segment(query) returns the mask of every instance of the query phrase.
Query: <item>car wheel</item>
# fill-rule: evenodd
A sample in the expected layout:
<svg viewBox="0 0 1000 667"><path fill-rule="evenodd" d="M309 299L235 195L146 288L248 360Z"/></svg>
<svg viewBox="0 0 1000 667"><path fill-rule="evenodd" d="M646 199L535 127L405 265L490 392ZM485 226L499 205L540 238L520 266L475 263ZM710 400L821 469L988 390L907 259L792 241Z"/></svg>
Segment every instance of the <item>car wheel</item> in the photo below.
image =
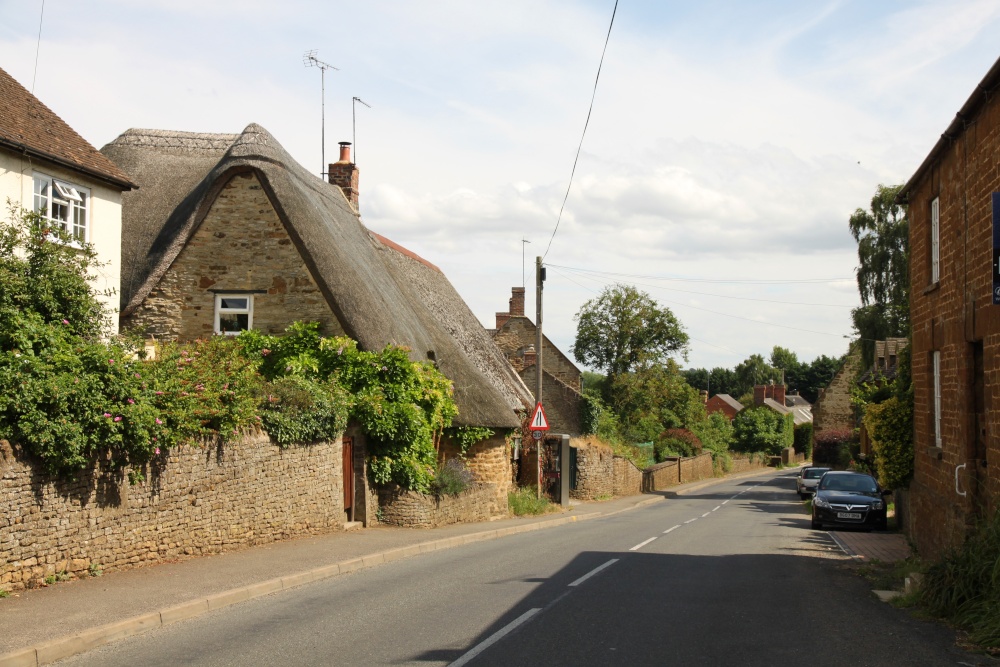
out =
<svg viewBox="0 0 1000 667"><path fill-rule="evenodd" d="M880 520L876 525L876 530L883 531L887 531L888 529L887 520Z"/></svg>
<svg viewBox="0 0 1000 667"><path fill-rule="evenodd" d="M822 522L817 520L814 515L812 518L811 516L811 528L814 529L822 529Z"/></svg>
<svg viewBox="0 0 1000 667"><path fill-rule="evenodd" d="M809 495L810 494L799 492L800 499L804 500L808 499Z"/></svg>

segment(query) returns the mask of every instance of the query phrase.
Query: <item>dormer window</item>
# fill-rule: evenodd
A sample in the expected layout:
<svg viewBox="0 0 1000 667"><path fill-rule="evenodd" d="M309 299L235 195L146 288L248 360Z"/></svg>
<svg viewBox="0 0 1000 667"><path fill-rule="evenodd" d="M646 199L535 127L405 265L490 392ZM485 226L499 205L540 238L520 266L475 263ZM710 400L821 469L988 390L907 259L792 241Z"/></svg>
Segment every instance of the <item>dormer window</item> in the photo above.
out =
<svg viewBox="0 0 1000 667"><path fill-rule="evenodd" d="M52 223L53 227L66 231L80 244L88 242L88 229L90 192L86 188L53 178L45 174L35 173L33 177L34 183L34 211Z"/></svg>

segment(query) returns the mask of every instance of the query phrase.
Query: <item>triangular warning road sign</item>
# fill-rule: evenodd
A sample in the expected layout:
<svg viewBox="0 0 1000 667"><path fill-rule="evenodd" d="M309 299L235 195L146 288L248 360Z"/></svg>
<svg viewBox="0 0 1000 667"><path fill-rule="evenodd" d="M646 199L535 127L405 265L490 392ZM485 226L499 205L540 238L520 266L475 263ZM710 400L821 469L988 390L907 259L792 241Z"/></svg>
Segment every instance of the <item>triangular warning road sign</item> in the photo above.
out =
<svg viewBox="0 0 1000 667"><path fill-rule="evenodd" d="M530 422L529 430L549 430L549 425L543 410L542 403L538 402Z"/></svg>

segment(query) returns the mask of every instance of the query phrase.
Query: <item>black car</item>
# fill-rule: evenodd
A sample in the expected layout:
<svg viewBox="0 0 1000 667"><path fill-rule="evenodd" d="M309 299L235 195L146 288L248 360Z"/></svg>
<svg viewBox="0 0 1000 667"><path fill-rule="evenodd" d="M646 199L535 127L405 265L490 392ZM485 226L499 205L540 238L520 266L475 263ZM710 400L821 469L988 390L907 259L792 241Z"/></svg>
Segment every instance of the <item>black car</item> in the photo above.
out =
<svg viewBox="0 0 1000 667"><path fill-rule="evenodd" d="M825 473L819 481L812 502L812 528L818 529L827 524L885 530L887 526L887 514L885 497L890 491L883 491L872 476L864 473L841 471L830 471Z"/></svg>

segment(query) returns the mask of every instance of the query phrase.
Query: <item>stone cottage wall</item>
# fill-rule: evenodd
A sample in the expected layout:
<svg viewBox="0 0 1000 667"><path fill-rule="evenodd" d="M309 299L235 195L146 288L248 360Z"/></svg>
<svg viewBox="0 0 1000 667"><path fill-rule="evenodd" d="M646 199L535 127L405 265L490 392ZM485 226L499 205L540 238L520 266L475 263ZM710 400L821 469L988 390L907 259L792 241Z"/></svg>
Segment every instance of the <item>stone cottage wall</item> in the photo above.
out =
<svg viewBox="0 0 1000 667"><path fill-rule="evenodd" d="M0 441L0 590L15 590L39 584L45 577L63 572L81 576L93 567L106 571L136 567L186 556L212 554L293 537L341 528L344 523L341 446L339 441L281 449L262 433L223 445L178 446L163 461L159 472L149 473L146 482L132 486L126 481L115 482L96 474L84 474L75 482L64 482L41 474L38 468L14 452L5 441Z"/></svg>
<svg viewBox="0 0 1000 667"><path fill-rule="evenodd" d="M477 482L487 484L494 494L489 516L506 516L508 512L508 494L512 489L512 477L511 454L503 433L496 433L489 438L471 446L465 455L465 462ZM448 441L441 445L446 459L459 455L458 447Z"/></svg>
<svg viewBox="0 0 1000 667"><path fill-rule="evenodd" d="M860 350L852 350L845 361L827 387L820 390L820 394L812 409L813 419L813 431L815 436L827 431L834 430L853 429L855 425L854 411L850 401L850 392L861 361Z"/></svg>
<svg viewBox="0 0 1000 667"><path fill-rule="evenodd" d="M204 220L157 285L131 316L122 318L122 329L137 328L162 340L190 340L211 336L214 331L215 297L218 291L253 293L253 328L268 333L280 333L295 320L320 322L324 336L345 334L255 175L247 173L235 175L217 196Z"/></svg>
<svg viewBox="0 0 1000 667"><path fill-rule="evenodd" d="M523 361L519 364L523 349L536 344L537 330L533 322L526 317L521 316L508 318L497 330L493 337L496 343L520 373L523 368ZM579 392L581 388L581 372L548 338L543 336L543 365L544 371ZM529 387L535 386L529 383Z"/></svg>
<svg viewBox="0 0 1000 667"><path fill-rule="evenodd" d="M573 436L582 434L581 421L582 397L579 392L550 375L546 372L543 378L543 387L544 411L550 427L550 433L567 434ZM519 373L527 386L532 388L536 387L536 379L537 365L532 365Z"/></svg>

